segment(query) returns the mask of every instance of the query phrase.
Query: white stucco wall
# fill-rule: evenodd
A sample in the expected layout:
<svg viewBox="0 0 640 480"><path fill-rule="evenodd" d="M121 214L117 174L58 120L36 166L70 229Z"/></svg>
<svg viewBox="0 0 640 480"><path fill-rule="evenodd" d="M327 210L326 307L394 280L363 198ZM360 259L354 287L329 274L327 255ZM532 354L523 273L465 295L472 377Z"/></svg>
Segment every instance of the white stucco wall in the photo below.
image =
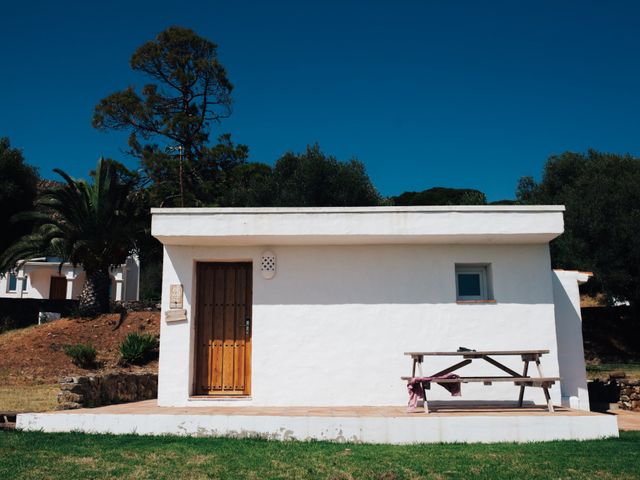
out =
<svg viewBox="0 0 640 480"><path fill-rule="evenodd" d="M515 244L547 243L563 232L563 206L482 206L357 207L257 208L170 208L152 209L152 234L166 245L274 245L403 244L419 243L454 244L484 244L488 243Z"/></svg>
<svg viewBox="0 0 640 480"><path fill-rule="evenodd" d="M51 276L57 276L78 275L77 271L81 269L75 269L71 266L63 266L62 270L59 272L57 263L43 264L41 265L25 265L18 274L18 278L26 276L27 288L21 292L19 286L16 291L11 292L7 291L9 278L7 273L0 280L0 297L13 298L26 298L49 299ZM84 274L81 272L82 278L77 279L74 283L74 299L80 293L84 279Z"/></svg>
<svg viewBox="0 0 640 480"><path fill-rule="evenodd" d="M216 247L165 245L158 404L167 406L212 405L210 400L189 400L193 367L193 320L195 261L253 261L252 395L250 400L216 401L215 405L401 405L407 402L406 385L399 377L410 374L411 360L403 355L404 351L455 350L460 346L478 349L549 349L552 353L543 357L544 375L559 375L554 308L554 298L547 243L510 245L349 245ZM495 304L468 305L456 304L455 263L490 263ZM462 400L517 400L519 390L510 383L492 385L466 384L462 386ZM188 322L165 323L170 284L183 284ZM260 256L267 249L277 255L277 275L271 280L264 280L258 269ZM423 374L431 374L458 361L459 357L428 358ZM467 375L502 374L486 362L476 361L462 370ZM435 384L429 394L429 399L450 399L449 393ZM528 388L524 399L544 403L542 391ZM501 357L509 367L521 371L521 359ZM556 384L551 392L554 403L560 404L560 387Z"/></svg>
<svg viewBox="0 0 640 480"><path fill-rule="evenodd" d="M48 299L50 294L51 276L64 276L71 284L70 298L75 299L81 294L86 280L86 274L82 268L66 264L59 270L59 264L55 262L28 262L17 271L18 278L26 278L27 286L26 290L20 291L20 279L15 291L8 291L9 278L8 273L0 277L0 297L9 298L25 298ZM116 283L115 278L122 278L122 300L134 301L139 299L139 272L140 266L137 257L129 257L125 265L116 268L111 271L112 281L111 299L116 300Z"/></svg>
<svg viewBox="0 0 640 480"><path fill-rule="evenodd" d="M556 330L558 345L558 355L560 375L563 379L561 385L562 405L576 409L589 410L589 400L586 377L581 317L579 284L588 281L588 275L580 272L572 271L555 270L552 275L555 304Z"/></svg>
<svg viewBox="0 0 640 480"><path fill-rule="evenodd" d="M140 267L139 259L137 255L132 255L127 260L125 264L126 273L125 276L125 300L130 301L135 301L139 300Z"/></svg>
<svg viewBox="0 0 640 480"><path fill-rule="evenodd" d="M19 287L14 291L9 291L9 278L8 274L4 274L4 275L0 277L0 298L43 298L40 296L32 296L40 294L36 290L24 292L19 292ZM28 288L31 287L33 280L28 278L27 284Z"/></svg>
<svg viewBox="0 0 640 480"><path fill-rule="evenodd" d="M27 272L28 278L28 282L27 289L24 293L23 298L42 298L46 299L49 298L50 284L51 276L58 276L57 266L53 266L49 268L40 267Z"/></svg>

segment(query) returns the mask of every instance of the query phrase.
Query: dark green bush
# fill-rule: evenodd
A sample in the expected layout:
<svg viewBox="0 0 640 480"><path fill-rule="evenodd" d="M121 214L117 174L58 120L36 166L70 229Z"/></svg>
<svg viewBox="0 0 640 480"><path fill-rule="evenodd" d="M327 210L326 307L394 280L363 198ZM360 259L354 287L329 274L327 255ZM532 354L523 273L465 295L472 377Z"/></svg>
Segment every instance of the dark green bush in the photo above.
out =
<svg viewBox="0 0 640 480"><path fill-rule="evenodd" d="M158 340L152 334L147 334L129 333L120 346L121 363L126 364L142 365L150 360L156 355L158 346Z"/></svg>
<svg viewBox="0 0 640 480"><path fill-rule="evenodd" d="M79 367L87 369L92 367L95 365L96 355L96 351L94 347L88 344L78 344L74 345L68 345L64 346L64 353L71 358L73 363Z"/></svg>

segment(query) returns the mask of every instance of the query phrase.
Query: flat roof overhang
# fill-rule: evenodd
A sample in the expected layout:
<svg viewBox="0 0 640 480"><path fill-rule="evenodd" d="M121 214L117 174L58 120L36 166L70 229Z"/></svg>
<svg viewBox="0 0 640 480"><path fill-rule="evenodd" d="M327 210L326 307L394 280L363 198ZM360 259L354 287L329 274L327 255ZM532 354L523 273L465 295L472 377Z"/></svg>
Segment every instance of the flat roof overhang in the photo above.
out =
<svg viewBox="0 0 640 480"><path fill-rule="evenodd" d="M403 244L520 244L547 243L563 233L563 206L422 206L414 207L250 208L152 208L152 235L166 245L209 246L295 245Z"/></svg>

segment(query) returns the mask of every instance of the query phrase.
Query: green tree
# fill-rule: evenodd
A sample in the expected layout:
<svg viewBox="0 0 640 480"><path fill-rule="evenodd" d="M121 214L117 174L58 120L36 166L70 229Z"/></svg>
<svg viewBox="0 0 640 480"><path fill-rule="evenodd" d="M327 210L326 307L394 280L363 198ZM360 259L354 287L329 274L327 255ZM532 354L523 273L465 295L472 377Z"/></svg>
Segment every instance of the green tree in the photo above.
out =
<svg viewBox="0 0 640 480"><path fill-rule="evenodd" d="M0 239L0 253L19 238L30 232L30 225L26 224L16 225L10 223L10 218L21 211L27 211L32 209L37 192L39 178L35 168L25 163L22 151L11 147L9 138L0 138L0 228L4 232Z"/></svg>
<svg viewBox="0 0 640 480"><path fill-rule="evenodd" d="M394 204L400 206L435 205L484 205L487 203L486 196L483 192L473 189L461 189L441 187L435 187L418 192L407 191L390 199Z"/></svg>
<svg viewBox="0 0 640 480"><path fill-rule="evenodd" d="M541 182L536 184L531 178L521 179L516 193L518 202L526 204L561 204L566 206L565 219L565 233L552 242L551 248L553 267L570 269L593 270L595 283L610 299L626 300L640 307L640 202L640 159L627 155L620 155L589 150L586 154L569 152L550 157L545 165Z"/></svg>
<svg viewBox="0 0 640 480"><path fill-rule="evenodd" d="M234 144L229 134L224 134L218 137L218 143L214 146L205 148L201 157L195 160L190 179L194 189L198 194L198 198L194 199L194 205L223 205L224 197L234 179L234 169L246 165L249 153L248 147L244 145Z"/></svg>
<svg viewBox="0 0 640 480"><path fill-rule="evenodd" d="M335 157L325 155L317 144L312 146L308 146L305 152L299 154L288 152L278 159L273 169L271 181L271 187L274 193L273 206L372 206L381 204L381 198L368 176L363 163L355 159L345 162L340 162Z"/></svg>
<svg viewBox="0 0 640 480"><path fill-rule="evenodd" d="M60 187L44 191L36 198L34 211L20 213L16 218L36 225L32 233L24 236L6 250L0 258L0 270L7 270L20 263L35 257L56 256L75 265L81 265L85 271L87 279L80 297L80 307L85 313L92 314L109 311L109 301L110 269L123 263L136 248L136 240L145 226L139 216L139 203L136 198L139 191L134 175L123 175L122 169L114 162L100 159L90 184L84 180L75 180L60 169L53 170L65 181Z"/></svg>
<svg viewBox="0 0 640 480"><path fill-rule="evenodd" d="M275 194L272 187L272 168L268 165L263 163L253 162L240 164L229 171L224 186L223 196L220 200L220 205L228 207L256 207L273 206Z"/></svg>
<svg viewBox="0 0 640 480"><path fill-rule="evenodd" d="M526 176L520 178L516 190L516 204L527 204L535 202L535 198L537 186L536 182L532 176Z"/></svg>
<svg viewBox="0 0 640 480"><path fill-rule="evenodd" d="M237 166L245 164L248 157L248 148L243 145L234 144L229 134L223 134L218 139L218 144L211 147L204 146L201 150L200 155L192 162L181 161L179 152L167 153L156 150L152 153L143 157L142 163L145 174L150 182L150 200L152 205L164 207L177 206L182 206L182 197L186 206L196 206L219 205L223 200L225 190L232 174L232 170ZM179 184L182 177L183 186Z"/></svg>
<svg viewBox="0 0 640 480"><path fill-rule="evenodd" d="M173 26L160 33L155 40L145 43L135 51L130 60L130 68L151 78L155 82L144 85L139 95L133 87L112 94L100 101L94 111L93 126L101 130L122 130L130 132L129 143L132 154L140 158L142 166L151 181L152 201L157 205L200 205L214 203L217 192L212 194L221 179L218 174L234 167L234 163L246 161L247 147L233 145L229 135L221 136L219 146L208 146L211 124L229 116L231 112L231 92L233 88L217 55L217 45L186 28Z"/></svg>

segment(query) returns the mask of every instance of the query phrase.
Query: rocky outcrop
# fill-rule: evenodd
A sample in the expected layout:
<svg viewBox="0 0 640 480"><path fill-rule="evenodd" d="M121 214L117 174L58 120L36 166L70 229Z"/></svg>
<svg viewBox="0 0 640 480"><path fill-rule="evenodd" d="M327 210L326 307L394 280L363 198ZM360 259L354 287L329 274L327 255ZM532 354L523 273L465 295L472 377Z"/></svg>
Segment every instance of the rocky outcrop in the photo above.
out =
<svg viewBox="0 0 640 480"><path fill-rule="evenodd" d="M61 390L58 396L58 409L62 410L67 409L87 408L103 406L118 403L132 402L156 398L157 392L158 378L157 374L145 373L140 374L128 373L115 373L97 376L64 377L60 382Z"/></svg>
<svg viewBox="0 0 640 480"><path fill-rule="evenodd" d="M623 380L619 382L620 388L620 396L618 404L621 409L628 410L640 410L640 381L625 381Z"/></svg>

